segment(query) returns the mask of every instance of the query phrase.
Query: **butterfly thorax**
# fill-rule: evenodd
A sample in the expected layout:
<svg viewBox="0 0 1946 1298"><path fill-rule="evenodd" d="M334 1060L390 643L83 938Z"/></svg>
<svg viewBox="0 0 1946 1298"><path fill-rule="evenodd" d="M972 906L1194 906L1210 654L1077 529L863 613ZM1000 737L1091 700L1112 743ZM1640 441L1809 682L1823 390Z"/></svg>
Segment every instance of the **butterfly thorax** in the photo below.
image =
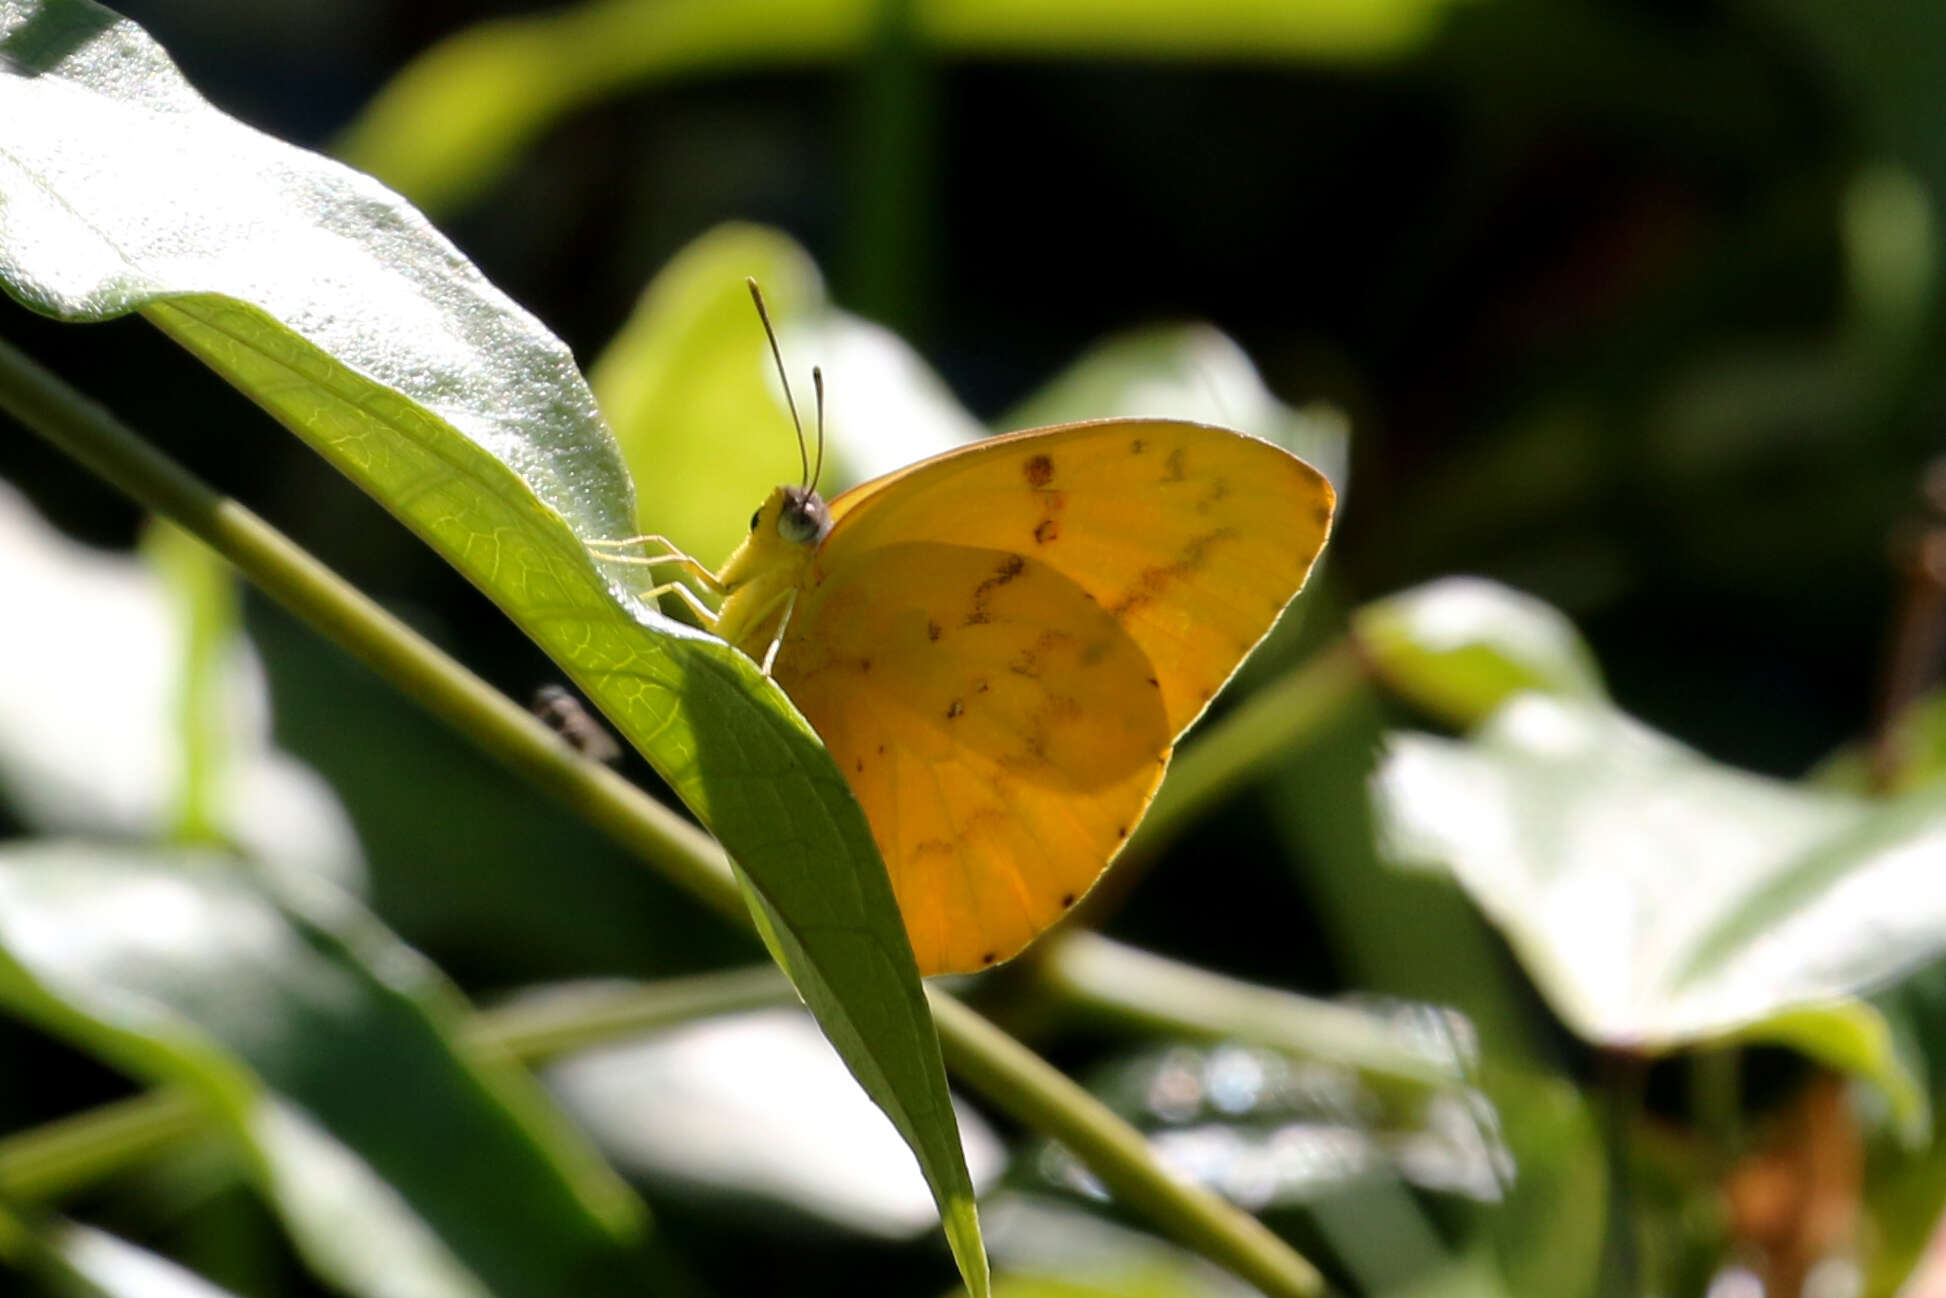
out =
<svg viewBox="0 0 1946 1298"><path fill-rule="evenodd" d="M750 532L717 573L724 595L715 629L718 635L760 662L780 632L794 595L805 583L818 547L833 526L828 507L815 490L799 486L777 486L752 516Z"/></svg>

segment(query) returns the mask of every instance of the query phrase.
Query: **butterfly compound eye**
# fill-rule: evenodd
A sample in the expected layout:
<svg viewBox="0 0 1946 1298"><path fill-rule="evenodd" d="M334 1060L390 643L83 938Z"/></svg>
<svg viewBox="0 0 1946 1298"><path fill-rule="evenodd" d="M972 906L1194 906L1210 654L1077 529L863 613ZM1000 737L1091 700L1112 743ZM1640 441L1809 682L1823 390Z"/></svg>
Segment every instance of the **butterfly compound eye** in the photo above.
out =
<svg viewBox="0 0 1946 1298"><path fill-rule="evenodd" d="M780 537L794 544L807 545L820 540L830 530L831 522L829 512L823 500L812 490L787 488L785 503L778 517L777 528Z"/></svg>

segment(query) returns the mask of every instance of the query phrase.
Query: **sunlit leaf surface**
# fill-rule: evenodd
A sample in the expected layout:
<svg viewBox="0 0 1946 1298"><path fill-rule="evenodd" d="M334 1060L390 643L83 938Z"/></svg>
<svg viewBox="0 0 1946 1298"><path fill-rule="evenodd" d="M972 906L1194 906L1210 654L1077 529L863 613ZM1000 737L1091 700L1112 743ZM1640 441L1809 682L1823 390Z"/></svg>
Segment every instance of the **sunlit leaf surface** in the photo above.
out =
<svg viewBox="0 0 1946 1298"><path fill-rule="evenodd" d="M139 310L305 439L422 536L505 611L578 682L720 839L743 870L787 968L848 1064L913 1146L940 1202L957 1258L977 1287L984 1284L976 1217L935 1038L893 895L862 815L819 742L781 693L746 658L639 605L637 569L596 570L583 541L631 534L635 509L625 465L564 345L484 280L417 212L368 178L252 131L207 106L143 32L84 0L0 0L0 280L23 303L61 318L91 321Z"/></svg>
<svg viewBox="0 0 1946 1298"><path fill-rule="evenodd" d="M800 1010L779 1009L724 1016L658 1033L643 1040L581 1053L548 1069L548 1087L619 1166L684 1188L696 1186L786 1205L807 1216L872 1235L899 1239L936 1225L937 1212L909 1152L879 1111L866 1100L808 1016ZM976 1187L989 1185L1003 1167L1004 1151L989 1127L969 1109L958 1117Z"/></svg>
<svg viewBox="0 0 1946 1298"><path fill-rule="evenodd" d="M176 831L192 769L202 767L199 820L262 863L321 874L355 887L363 869L352 825L332 793L314 773L272 745L263 673L250 647L232 627L205 651L203 696L183 707L191 676L191 609L170 594L190 579L167 579L150 565L69 542L43 522L24 498L0 483L0 600L11 625L40 633L0 635L0 796L25 824L41 832L159 840ZM191 755L198 746L215 749L199 761Z"/></svg>
<svg viewBox="0 0 1946 1298"><path fill-rule="evenodd" d="M1939 862L1946 859L1946 803L1920 795L1883 805L1752 776L1714 763L1603 705L1529 693L1497 713L1470 743L1399 734L1373 784L1382 827L1396 859L1447 867L1507 936L1556 1010L1581 1035L1604 1044L1655 1050L1735 1036L1779 1040L1881 1081L1911 1114L1918 1095L1896 1059L1882 1018L1854 996L1938 956L1946 942L1946 889L1939 885Z"/></svg>
<svg viewBox="0 0 1946 1298"><path fill-rule="evenodd" d="M1432 715L1461 728L1477 724L1514 695L1531 690L1596 701L1606 697L1593 656L1567 617L1543 602L1483 578L1452 577L1416 587L1364 606L1352 616L1362 658L1386 686Z"/></svg>
<svg viewBox="0 0 1946 1298"><path fill-rule="evenodd" d="M569 1132L517 1068L454 1044L458 1001L432 969L339 895L322 888L274 901L257 873L219 855L49 842L0 850L0 1002L137 1076L182 1085L223 1121L302 1251L323 1276L360 1295L552 1295L560 1275L618 1265L618 1240L640 1227L636 1201Z"/></svg>
<svg viewBox="0 0 1946 1298"><path fill-rule="evenodd" d="M163 1258L97 1229L65 1222L45 1231L39 1256L32 1260L35 1268L53 1292L67 1298L233 1298L230 1293Z"/></svg>

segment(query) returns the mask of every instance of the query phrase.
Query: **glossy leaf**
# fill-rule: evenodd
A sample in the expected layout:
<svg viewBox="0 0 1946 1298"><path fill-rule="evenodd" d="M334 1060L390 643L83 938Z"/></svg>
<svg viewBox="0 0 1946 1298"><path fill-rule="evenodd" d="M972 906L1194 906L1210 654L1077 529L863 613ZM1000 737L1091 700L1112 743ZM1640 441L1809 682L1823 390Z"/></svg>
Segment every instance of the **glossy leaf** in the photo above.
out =
<svg viewBox="0 0 1946 1298"><path fill-rule="evenodd" d="M1653 1050L1734 1038L1780 1041L1882 1084L1916 1129L1922 1101L1877 1010L1855 998L1946 950L1946 892L1936 886L1937 865L1946 853L1946 804L1924 794L1882 805L1769 780L1717 765L1603 705L1529 693L1497 713L1470 743L1399 734L1373 784L1382 827L1394 859L1448 868L1506 935L1555 1009L1584 1037L1603 1044Z"/></svg>
<svg viewBox="0 0 1946 1298"><path fill-rule="evenodd" d="M725 844L778 938L772 945L853 1071L914 1148L941 1205L956 1256L976 1289L986 1284L973 1204L934 1034L903 927L863 816L815 735L757 666L723 644L671 623L635 599L639 569L598 570L583 542L631 534L635 509L625 465L564 345L484 280L415 210L364 176L254 132L209 107L141 30L82 0L0 1L0 281L25 304L68 320L101 319L139 310L307 441L450 560L567 671Z"/></svg>
<svg viewBox="0 0 1946 1298"><path fill-rule="evenodd" d="M1593 656L1570 621L1547 603L1481 578L1451 577L1415 587L1367 605L1353 613L1352 623L1361 655L1373 673L1392 690L1438 719L1463 729L1475 725L1516 694L1533 689L1572 698L1599 700L1606 696Z"/></svg>
<svg viewBox="0 0 1946 1298"><path fill-rule="evenodd" d="M639 1205L548 1108L529 1080L509 1061L454 1044L459 1001L432 969L339 895L322 889L274 901L260 876L221 855L51 842L0 850L0 1003L142 1078L181 1085L221 1120L312 1266L341 1286L366 1295L552 1294L562 1274L597 1274L619 1262L617 1242L639 1228Z"/></svg>

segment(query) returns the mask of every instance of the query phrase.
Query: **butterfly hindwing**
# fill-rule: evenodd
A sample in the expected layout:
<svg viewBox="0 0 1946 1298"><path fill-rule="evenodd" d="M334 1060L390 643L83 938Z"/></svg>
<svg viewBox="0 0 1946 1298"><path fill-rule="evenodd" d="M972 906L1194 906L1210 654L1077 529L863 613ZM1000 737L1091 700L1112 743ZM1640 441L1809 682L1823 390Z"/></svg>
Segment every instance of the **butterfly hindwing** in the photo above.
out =
<svg viewBox="0 0 1946 1298"><path fill-rule="evenodd" d="M977 969L1012 956L1086 892L1124 841L1153 795L1173 743L1271 626L1302 584L1330 528L1333 491L1318 472L1277 447L1222 429L1170 420L1105 420L995 438L868 483L830 502L834 523L797 598L773 671L838 760L873 825L924 973Z"/></svg>
<svg viewBox="0 0 1946 1298"><path fill-rule="evenodd" d="M1142 813L1162 772L1168 749L1167 719L1146 657L1118 623L1076 584L1039 560L1013 552L931 542L883 545L860 553L803 595L775 664L777 678L822 736L867 811L925 973L977 969L1011 955L1084 894Z"/></svg>

